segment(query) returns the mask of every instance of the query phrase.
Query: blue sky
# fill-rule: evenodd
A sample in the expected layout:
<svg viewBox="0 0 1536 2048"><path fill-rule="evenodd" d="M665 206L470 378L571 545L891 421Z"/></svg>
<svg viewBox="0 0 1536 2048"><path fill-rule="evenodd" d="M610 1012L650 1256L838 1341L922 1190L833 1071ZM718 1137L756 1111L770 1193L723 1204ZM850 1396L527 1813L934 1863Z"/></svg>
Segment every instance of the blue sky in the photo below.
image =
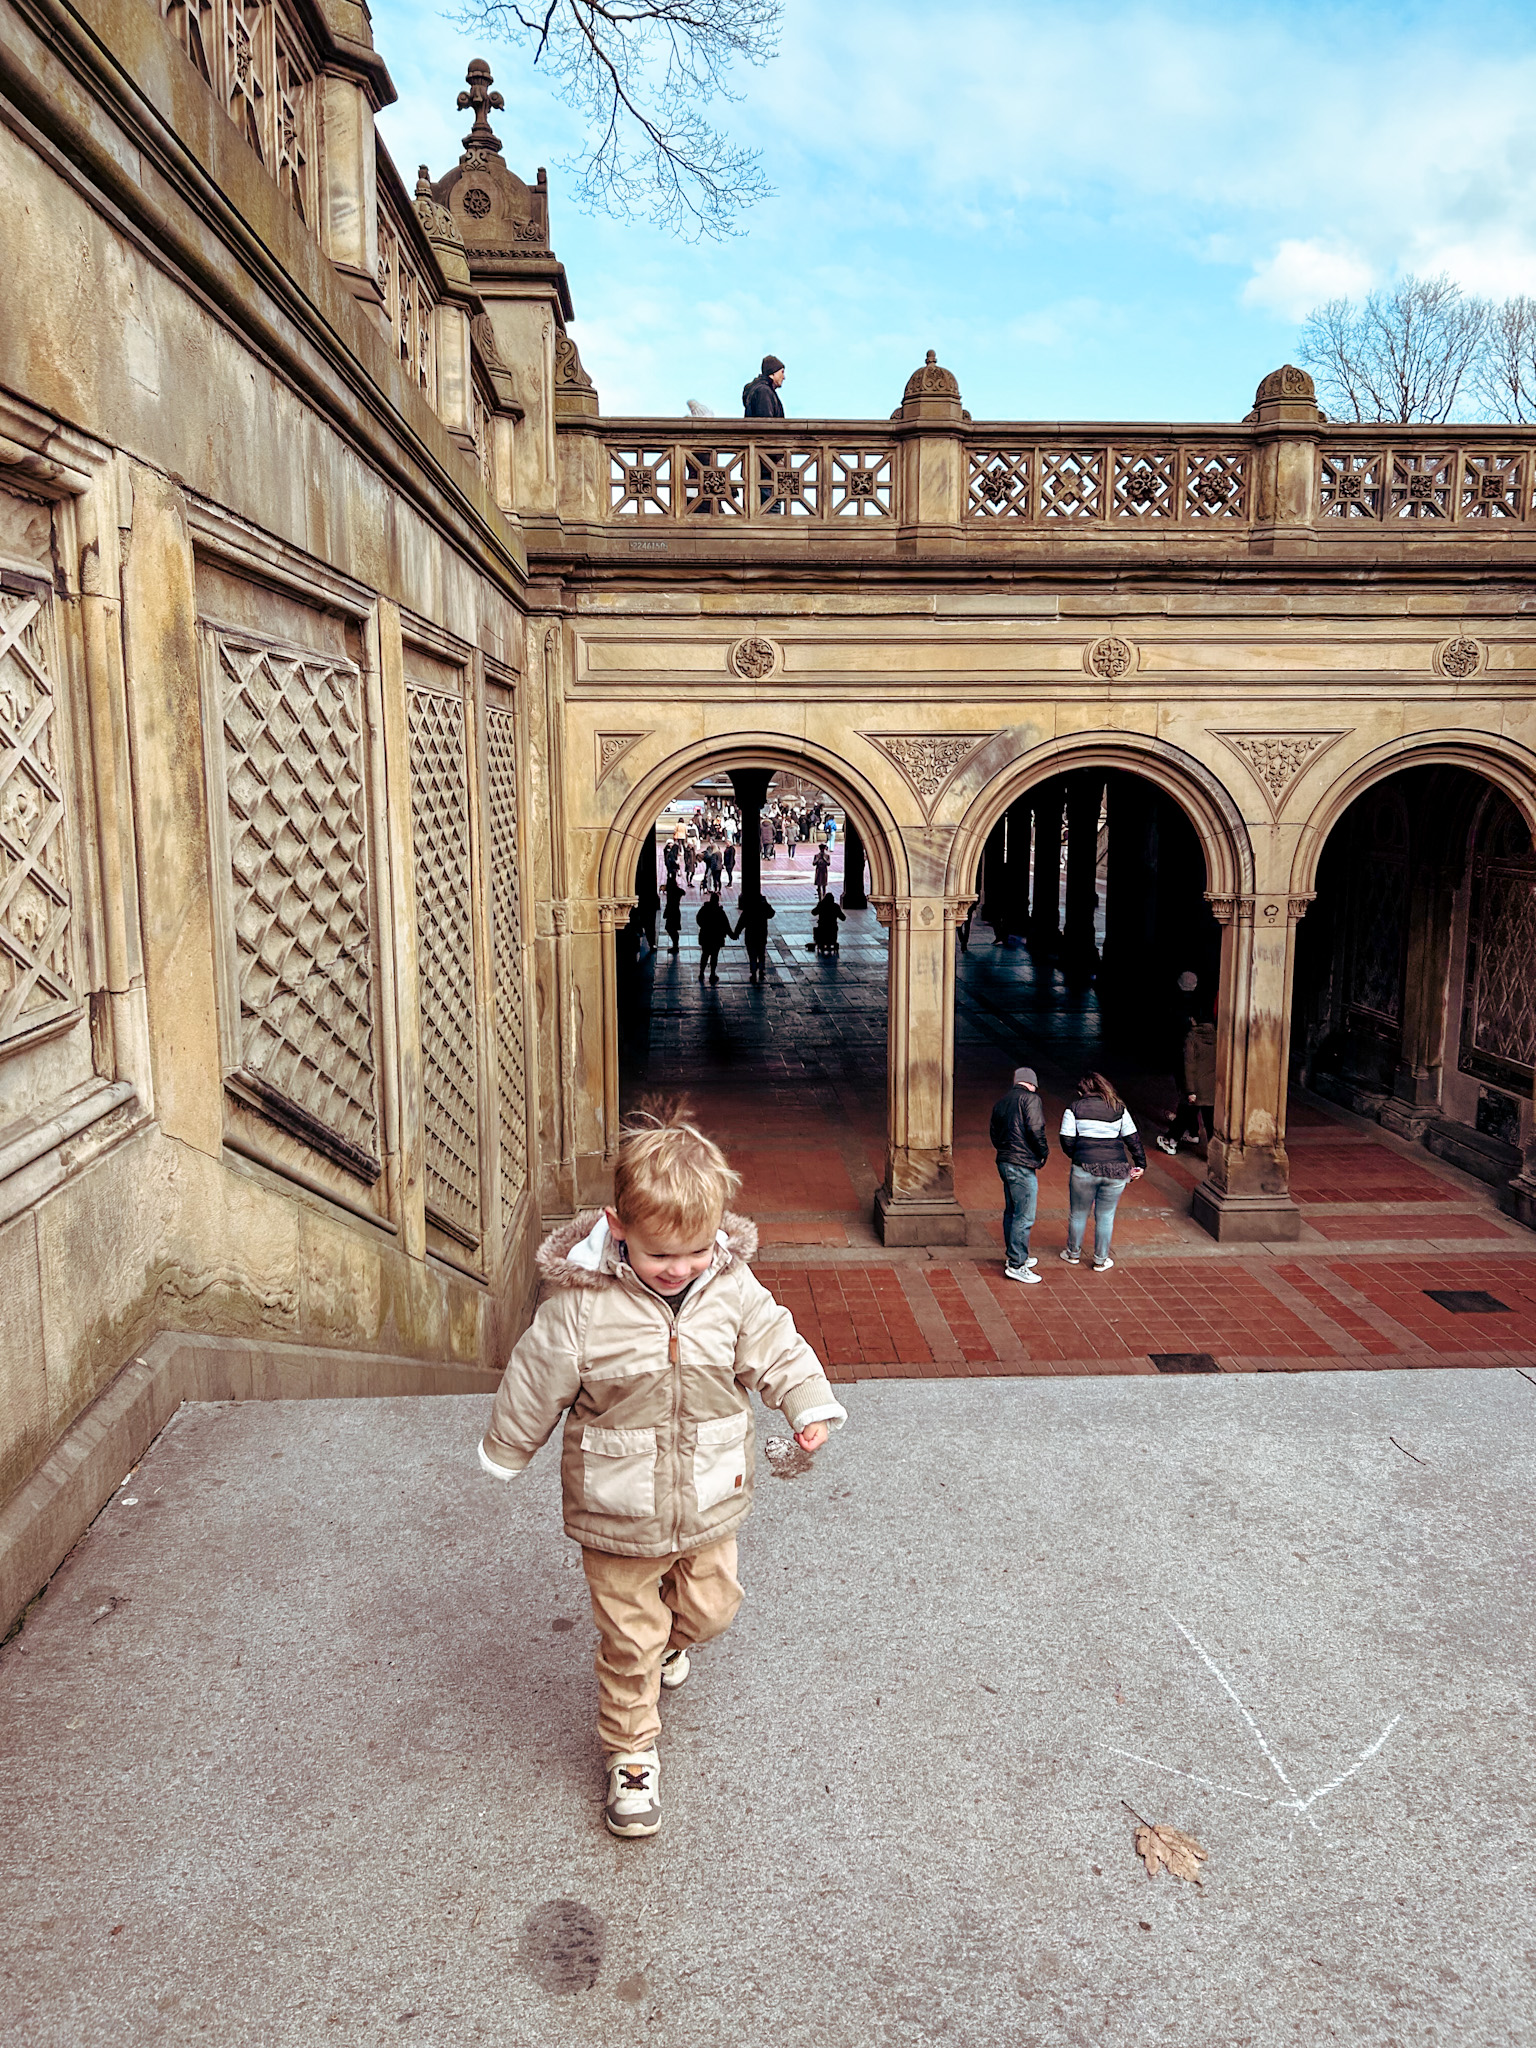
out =
<svg viewBox="0 0 1536 2048"><path fill-rule="evenodd" d="M470 56L485 55L508 105L495 124L519 173L549 166L553 243L569 274L577 313L572 330L608 413L679 414L694 397L728 416L766 349L786 360L785 407L798 416L884 418L929 346L955 374L977 419L1240 419L1261 376L1294 353L1298 323L1312 303L1417 271L1447 270L1469 289L1502 296L1536 287L1536 9L1475 0L1154 6L1099 0L932 5L932 0L788 0L780 57L737 75L743 100L716 113L735 139L760 147L776 196L745 216L745 233L724 244L691 245L578 211L558 164L580 144L571 116L518 49L464 33L433 7L376 0L373 32L401 95L379 125L408 186L422 160L439 176L457 158L466 122L453 105Z"/></svg>

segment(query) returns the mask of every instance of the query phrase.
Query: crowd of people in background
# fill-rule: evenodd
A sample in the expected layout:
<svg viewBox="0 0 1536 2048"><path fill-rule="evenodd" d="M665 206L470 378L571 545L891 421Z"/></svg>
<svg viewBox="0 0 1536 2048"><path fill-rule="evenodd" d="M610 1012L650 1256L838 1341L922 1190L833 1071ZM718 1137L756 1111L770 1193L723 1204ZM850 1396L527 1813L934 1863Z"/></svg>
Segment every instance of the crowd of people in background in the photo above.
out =
<svg viewBox="0 0 1536 2048"><path fill-rule="evenodd" d="M718 958L727 939L745 939L751 981L760 981L766 974L767 928L776 910L760 892L742 893L734 925L724 907L723 896L735 884L741 859L742 813L733 802L706 801L691 816L680 818L663 844L662 925L674 958L679 951L684 903L697 886L700 901L696 917L700 940L699 982L718 982ZM833 851L839 830L837 817L820 800L781 801L765 806L760 816L759 860L796 859L801 848L810 846L815 899L812 909L812 936L806 949L826 957L839 952L838 928L846 914L829 889Z"/></svg>

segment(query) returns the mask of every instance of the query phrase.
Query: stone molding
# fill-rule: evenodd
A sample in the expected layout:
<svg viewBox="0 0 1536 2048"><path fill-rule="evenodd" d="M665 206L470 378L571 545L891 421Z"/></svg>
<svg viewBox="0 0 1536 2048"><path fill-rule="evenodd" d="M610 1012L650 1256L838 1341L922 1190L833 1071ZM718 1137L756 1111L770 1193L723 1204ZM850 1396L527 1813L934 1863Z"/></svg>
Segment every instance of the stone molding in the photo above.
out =
<svg viewBox="0 0 1536 2048"><path fill-rule="evenodd" d="M1277 820L1287 797L1309 768L1338 741L1353 732L1353 727L1306 731L1284 730L1259 730L1250 732L1213 728L1206 729L1241 760L1266 797L1272 817Z"/></svg>
<svg viewBox="0 0 1536 2048"><path fill-rule="evenodd" d="M1206 900L1217 923L1224 926L1233 924L1252 926L1259 929L1279 929L1282 925L1298 923L1313 900L1313 895L1293 895L1286 892L1233 895L1206 894Z"/></svg>

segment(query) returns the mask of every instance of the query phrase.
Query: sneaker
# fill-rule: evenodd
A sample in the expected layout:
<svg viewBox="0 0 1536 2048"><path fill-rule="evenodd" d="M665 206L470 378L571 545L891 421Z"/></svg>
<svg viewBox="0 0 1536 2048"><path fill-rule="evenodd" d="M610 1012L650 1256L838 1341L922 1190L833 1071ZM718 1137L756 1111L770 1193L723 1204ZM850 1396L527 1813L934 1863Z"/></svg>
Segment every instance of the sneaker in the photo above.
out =
<svg viewBox="0 0 1536 2048"><path fill-rule="evenodd" d="M605 1823L611 1832L622 1837L644 1837L658 1833L661 1823L659 1796L659 1758L654 1747L647 1751L610 1757L608 1769L609 1784L604 1813Z"/></svg>
<svg viewBox="0 0 1536 2048"><path fill-rule="evenodd" d="M1092 1269L1095 1273L1102 1273L1112 1269L1115 1263L1112 1257L1106 1257L1102 1260L1094 1258Z"/></svg>
<svg viewBox="0 0 1536 2048"><path fill-rule="evenodd" d="M1027 1266L1014 1267L1005 1265L1004 1278L1026 1284L1041 1284L1041 1276Z"/></svg>
<svg viewBox="0 0 1536 2048"><path fill-rule="evenodd" d="M1176 1139L1160 1135L1155 1138L1156 1145L1159 1150L1168 1155L1173 1156L1177 1154L1179 1147Z"/></svg>
<svg viewBox="0 0 1536 2048"><path fill-rule="evenodd" d="M1080 1264L1080 1253L1069 1248L1063 1248L1059 1255L1062 1261L1074 1266Z"/></svg>
<svg viewBox="0 0 1536 2048"><path fill-rule="evenodd" d="M691 1668L687 1649L681 1646L665 1652L662 1661L660 1682L663 1687L670 1690L681 1686L688 1676Z"/></svg>

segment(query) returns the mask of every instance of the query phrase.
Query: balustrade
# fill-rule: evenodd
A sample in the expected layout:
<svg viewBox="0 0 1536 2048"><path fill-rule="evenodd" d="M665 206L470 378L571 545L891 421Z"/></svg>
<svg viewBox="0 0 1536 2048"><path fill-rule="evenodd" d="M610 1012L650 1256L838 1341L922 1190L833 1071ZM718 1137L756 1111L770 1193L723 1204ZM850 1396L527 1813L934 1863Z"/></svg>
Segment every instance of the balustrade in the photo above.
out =
<svg viewBox="0 0 1536 2048"><path fill-rule="evenodd" d="M784 436L691 436L675 439L663 434L628 433L606 443L610 518L621 521L714 519L754 521L770 517L821 521L890 519L896 516L896 445L876 429L856 428L850 433L803 428Z"/></svg>
<svg viewBox="0 0 1536 2048"><path fill-rule="evenodd" d="M1354 432L1343 446L1323 442L1319 450L1318 519L1325 522L1393 521L1489 527L1529 521L1533 510L1533 469L1530 446L1521 447L1507 428L1497 438L1462 443L1462 437L1418 429L1411 440L1401 429L1363 442Z"/></svg>
<svg viewBox="0 0 1536 2048"><path fill-rule="evenodd" d="M218 95L229 116L272 174L301 219L310 224L315 218L317 56L297 14L271 0L160 0L160 11L198 71Z"/></svg>

